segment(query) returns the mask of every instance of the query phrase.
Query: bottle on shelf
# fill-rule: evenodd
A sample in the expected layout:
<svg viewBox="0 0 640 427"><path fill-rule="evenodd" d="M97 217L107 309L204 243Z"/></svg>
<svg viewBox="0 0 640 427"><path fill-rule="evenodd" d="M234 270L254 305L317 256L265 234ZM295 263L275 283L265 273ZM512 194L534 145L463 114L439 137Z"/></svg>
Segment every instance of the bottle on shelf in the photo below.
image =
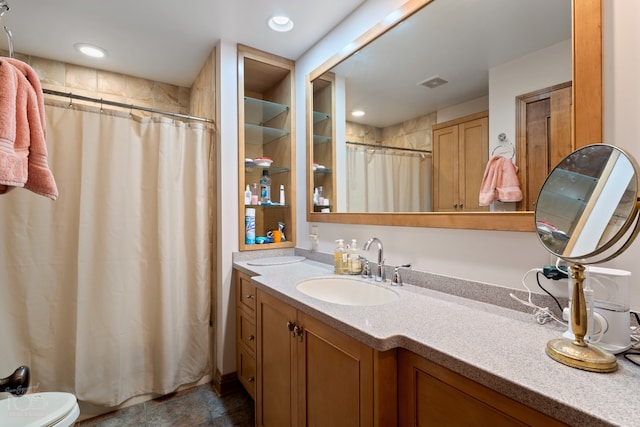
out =
<svg viewBox="0 0 640 427"><path fill-rule="evenodd" d="M314 206L317 206L319 203L319 194L317 186L314 190L313 198L313 202Z"/></svg>
<svg viewBox="0 0 640 427"><path fill-rule="evenodd" d="M271 179L268 174L268 171L265 169L260 180L260 200L262 204L269 203L271 202Z"/></svg>
<svg viewBox="0 0 640 427"><path fill-rule="evenodd" d="M344 247L344 243L343 239L339 239L335 241L339 243L334 252L334 272L337 274L344 274L344 269L347 253Z"/></svg>
<svg viewBox="0 0 640 427"><path fill-rule="evenodd" d="M244 195L244 204L247 205L251 205L251 198L252 194L249 185L246 185L246 189Z"/></svg>
<svg viewBox="0 0 640 427"><path fill-rule="evenodd" d="M285 198L284 185L281 184L280 187L280 197L279 201L280 205L284 206L285 204Z"/></svg>
<svg viewBox="0 0 640 427"><path fill-rule="evenodd" d="M256 221L255 212L255 208L246 208L245 219L245 244L256 244L255 237Z"/></svg>

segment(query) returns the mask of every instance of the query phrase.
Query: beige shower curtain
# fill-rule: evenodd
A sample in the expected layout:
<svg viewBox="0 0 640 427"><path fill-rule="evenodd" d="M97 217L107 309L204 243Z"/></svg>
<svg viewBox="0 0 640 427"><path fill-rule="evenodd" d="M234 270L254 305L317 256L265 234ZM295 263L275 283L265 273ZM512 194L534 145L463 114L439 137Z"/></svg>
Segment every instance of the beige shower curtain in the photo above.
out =
<svg viewBox="0 0 640 427"><path fill-rule="evenodd" d="M68 391L76 394L79 400L112 407L133 396L151 392L164 394L204 376L209 365L210 276L209 159L212 148L211 131L202 125L177 122L169 119L133 119L126 114L104 113L46 105L49 163L56 179L60 195L55 202L20 188L0 197L0 216L3 229L0 239L0 376L9 375L19 364L31 366L32 384L37 391Z"/></svg>
<svg viewBox="0 0 640 427"><path fill-rule="evenodd" d="M347 146L347 212L431 212L431 168L432 158L430 153L425 154L389 149L375 149Z"/></svg>

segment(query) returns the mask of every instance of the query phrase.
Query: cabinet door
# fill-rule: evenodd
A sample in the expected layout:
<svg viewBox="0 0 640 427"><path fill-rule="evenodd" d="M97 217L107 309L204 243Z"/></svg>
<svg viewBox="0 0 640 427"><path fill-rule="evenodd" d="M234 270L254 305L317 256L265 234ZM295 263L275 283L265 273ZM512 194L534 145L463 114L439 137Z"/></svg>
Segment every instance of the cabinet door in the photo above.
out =
<svg viewBox="0 0 640 427"><path fill-rule="evenodd" d="M398 356L399 424L403 426L452 426L479 427L490 426L494 427L509 426L560 426L564 424L471 380L465 378L406 350L400 350Z"/></svg>
<svg viewBox="0 0 640 427"><path fill-rule="evenodd" d="M459 201L458 144L458 126L455 125L433 131L433 212L457 212Z"/></svg>
<svg viewBox="0 0 640 427"><path fill-rule="evenodd" d="M488 160L488 118L482 118L463 123L459 125L459 166L460 182L459 193L460 191L459 211L487 211L488 207L479 205L479 197L482 180Z"/></svg>
<svg viewBox="0 0 640 427"><path fill-rule="evenodd" d="M263 292L258 291L257 324L257 386L256 419L257 425L261 427L286 427L294 425L295 416L296 378L296 343L287 325L296 320L296 313L295 309Z"/></svg>
<svg viewBox="0 0 640 427"><path fill-rule="evenodd" d="M298 340L298 418L298 426L321 427L329 426L340 427L373 426L374 407L373 360L373 349L311 317L298 312L298 323L303 326L303 334Z"/></svg>

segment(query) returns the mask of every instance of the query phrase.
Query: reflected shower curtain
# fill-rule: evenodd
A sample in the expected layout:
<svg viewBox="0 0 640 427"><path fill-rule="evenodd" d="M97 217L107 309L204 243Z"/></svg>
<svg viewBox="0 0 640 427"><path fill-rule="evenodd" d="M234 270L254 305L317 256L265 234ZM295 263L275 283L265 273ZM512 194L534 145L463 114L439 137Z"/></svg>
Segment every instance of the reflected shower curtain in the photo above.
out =
<svg viewBox="0 0 640 427"><path fill-rule="evenodd" d="M209 368L210 269L209 163L212 146L211 131L202 125L182 123L167 119L136 119L110 112L100 113L46 105L49 160L61 196L54 202L20 188L0 197L0 216L3 228L0 240L0 376L9 375L18 365L29 365L32 371L32 384L37 391L67 391L76 394L79 400L99 405L114 406L133 396L151 392L165 394L184 384L199 380Z"/></svg>
<svg viewBox="0 0 640 427"><path fill-rule="evenodd" d="M368 149L359 147L347 146L347 212L431 212L431 154L425 154L387 149Z"/></svg>

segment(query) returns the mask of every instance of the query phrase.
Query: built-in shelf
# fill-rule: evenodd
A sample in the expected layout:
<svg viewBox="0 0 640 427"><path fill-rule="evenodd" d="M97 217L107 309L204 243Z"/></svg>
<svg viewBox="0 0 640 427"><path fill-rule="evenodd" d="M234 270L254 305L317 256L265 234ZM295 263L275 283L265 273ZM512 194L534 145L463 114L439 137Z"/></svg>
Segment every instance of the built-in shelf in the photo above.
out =
<svg viewBox="0 0 640 427"><path fill-rule="evenodd" d="M313 134L313 140L314 144L318 144L330 142L332 139L330 136L318 135Z"/></svg>
<svg viewBox="0 0 640 427"><path fill-rule="evenodd" d="M245 122L261 126L263 126L280 115L288 111L290 106L273 102L253 98L244 96L245 106Z"/></svg>
<svg viewBox="0 0 640 427"><path fill-rule="evenodd" d="M269 175L273 175L281 173L285 173L290 171L290 169L286 167L272 166L267 168L254 166L249 165L245 164L245 172L250 175L262 175L262 170L268 170Z"/></svg>
<svg viewBox="0 0 640 427"><path fill-rule="evenodd" d="M331 117L331 115L326 113L313 111L313 123L316 124L321 122L325 120L329 120Z"/></svg>
<svg viewBox="0 0 640 427"><path fill-rule="evenodd" d="M318 169L314 171L314 175L324 175L331 174L333 170L326 168L323 169Z"/></svg>
<svg viewBox="0 0 640 427"><path fill-rule="evenodd" d="M287 130L258 125L249 123L245 123L245 132L246 144L257 145L263 145L289 135Z"/></svg>

